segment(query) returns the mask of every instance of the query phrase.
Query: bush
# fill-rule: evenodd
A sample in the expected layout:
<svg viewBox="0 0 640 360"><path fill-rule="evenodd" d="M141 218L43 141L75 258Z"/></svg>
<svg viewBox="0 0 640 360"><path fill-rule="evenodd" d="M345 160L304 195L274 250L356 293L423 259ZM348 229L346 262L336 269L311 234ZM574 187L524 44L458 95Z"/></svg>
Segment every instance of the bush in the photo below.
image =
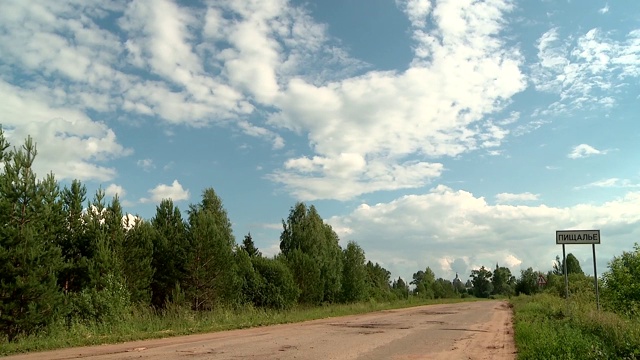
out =
<svg viewBox="0 0 640 360"><path fill-rule="evenodd" d="M130 295L123 283L119 281L111 274L107 274L104 281L106 285L104 289L98 290L95 288L85 289L79 293L70 295L71 305L71 316L73 320L78 320L82 322L109 323L115 323L127 319L131 314L131 308Z"/></svg>
<svg viewBox="0 0 640 360"><path fill-rule="evenodd" d="M636 317L640 315L640 246L636 243L632 252L625 252L620 256L616 257L610 262L608 271L603 274L604 283L603 286L603 296L608 304L608 308L625 314L631 317Z"/></svg>
<svg viewBox="0 0 640 360"><path fill-rule="evenodd" d="M278 260L258 257L252 259L253 265L258 277L256 293L254 296L254 302L256 306L278 309L286 309L290 308L295 304L298 297L298 288L294 281L293 276L287 265Z"/></svg>

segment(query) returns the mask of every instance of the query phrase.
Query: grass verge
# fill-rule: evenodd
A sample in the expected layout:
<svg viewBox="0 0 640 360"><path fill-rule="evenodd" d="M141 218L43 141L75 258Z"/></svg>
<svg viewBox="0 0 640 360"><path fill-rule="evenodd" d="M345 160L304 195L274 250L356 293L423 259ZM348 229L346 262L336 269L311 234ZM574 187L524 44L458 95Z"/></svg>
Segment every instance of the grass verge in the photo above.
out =
<svg viewBox="0 0 640 360"><path fill-rule="evenodd" d="M424 300L412 298L391 302L377 302L373 301L353 304L343 304L314 307L298 307L285 311L279 311L248 307L237 309L227 309L223 308L208 312L195 312L181 308L173 308L159 314L149 309L139 309L133 312L129 319L113 324L79 323L65 324L61 321L52 325L38 334L19 338L15 341L10 343L0 340L0 356L26 352L41 351L69 347L115 343L138 340L220 331L303 321L372 312L376 311L442 303L449 303L479 300L477 299L458 299Z"/></svg>
<svg viewBox="0 0 640 360"><path fill-rule="evenodd" d="M518 351L518 359L620 359L640 359L640 323L608 311L597 311L595 303L586 297L573 297L568 305L564 299L548 294L540 294L533 296L522 296L511 299L514 309L514 324L515 340Z"/></svg>

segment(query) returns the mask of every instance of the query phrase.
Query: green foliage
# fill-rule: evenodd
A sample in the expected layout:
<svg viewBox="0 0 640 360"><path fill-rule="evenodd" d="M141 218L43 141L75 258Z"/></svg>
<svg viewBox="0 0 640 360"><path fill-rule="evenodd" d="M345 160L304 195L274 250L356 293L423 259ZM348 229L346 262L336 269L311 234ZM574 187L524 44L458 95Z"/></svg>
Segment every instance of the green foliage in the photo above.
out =
<svg viewBox="0 0 640 360"><path fill-rule="evenodd" d="M259 280L256 293L254 297L254 304L257 306L280 310L292 308L296 302L299 293L295 282L292 273L284 262L278 259L272 259L260 257L255 257L251 259Z"/></svg>
<svg viewBox="0 0 640 360"><path fill-rule="evenodd" d="M339 238L329 225L324 223L314 206L308 208L302 203L298 203L291 209L287 220L283 222L283 231L280 237L280 248L288 263L300 291L300 301L309 304L317 304L321 302L334 302L339 299L341 292L342 262L341 249L339 245Z"/></svg>
<svg viewBox="0 0 640 360"><path fill-rule="evenodd" d="M154 270L151 286L152 295L151 304L157 308L163 308L167 301L171 302L175 301L172 290L179 284L184 282L186 275L185 265L187 261L188 246L185 224L180 211L173 203L171 199L163 199L157 207L155 216L151 219L151 223L155 231L152 238L153 248L152 267Z"/></svg>
<svg viewBox="0 0 640 360"><path fill-rule="evenodd" d="M206 310L211 309L217 304L223 304L238 299L240 290L233 250L235 243L231 228L231 223L223 206L222 202L213 189L206 189L203 193L201 204L190 206L189 215L188 237L190 246L186 266L186 277L184 287L186 295L194 310Z"/></svg>
<svg viewBox="0 0 640 360"><path fill-rule="evenodd" d="M398 279L393 281L392 286L392 290L398 299L408 299L409 297L409 287L404 280L400 277Z"/></svg>
<svg viewBox="0 0 640 360"><path fill-rule="evenodd" d="M251 235L249 232L244 238L241 247L241 249L247 253L249 257L258 257L262 256L261 252L256 248Z"/></svg>
<svg viewBox="0 0 640 360"><path fill-rule="evenodd" d="M57 284L58 273L61 269L63 264L61 252L56 244L60 229L56 221L62 217L61 206L58 202L57 184L51 175L39 183L31 168L37 153L36 148L31 138L27 138L22 148L7 152L8 145L0 128L0 158L4 163L4 172L0 173L0 251L0 331L11 341L21 334L29 334L50 323L54 320L60 305L62 297Z"/></svg>
<svg viewBox="0 0 640 360"><path fill-rule="evenodd" d="M286 256L286 262L292 273L295 282L299 290L299 302L303 304L317 304L321 303L324 296L324 285L321 276L321 268L317 261L310 255L299 249L295 249Z"/></svg>
<svg viewBox="0 0 640 360"><path fill-rule="evenodd" d="M61 249L64 258L65 264L59 276L59 283L66 293L71 292L79 292L89 284L89 260L93 257L95 250L95 245L91 238L87 235L87 229L83 213L83 204L86 200L86 188L80 181L74 180L71 184L71 188L65 187L61 194L63 206L62 210L64 218L62 221L63 227L66 230L58 240L58 244Z"/></svg>
<svg viewBox="0 0 640 360"><path fill-rule="evenodd" d="M321 257L324 260L321 267L321 275L324 282L324 294L323 301L331 303L336 302L340 300L342 287L343 257L342 250L339 244L339 238L330 225L324 223L324 243L322 247Z"/></svg>
<svg viewBox="0 0 640 360"><path fill-rule="evenodd" d="M492 294L497 295L511 296L515 293L516 279L511 273L510 269L506 267L500 267L496 264L496 268L493 272L491 280L493 289Z"/></svg>
<svg viewBox="0 0 640 360"><path fill-rule="evenodd" d="M640 245L636 243L633 251L629 252L625 251L622 255L614 257L609 264L609 270L603 274L603 297L608 303L608 307L615 310L633 317L640 317Z"/></svg>
<svg viewBox="0 0 640 360"><path fill-rule="evenodd" d="M149 305L151 297L151 287L154 271L152 266L153 252L153 239L157 236L153 227L150 223L140 220L135 222L135 224L129 224L127 216L127 224L124 225L129 228L125 234L123 246L123 262L124 282L131 296L132 303Z"/></svg>
<svg viewBox="0 0 640 360"><path fill-rule="evenodd" d="M594 278L580 273L573 273L568 275L568 280L569 296L583 296L595 298ZM565 298L565 288L564 275L549 274L547 277L547 283L543 291Z"/></svg>
<svg viewBox="0 0 640 360"><path fill-rule="evenodd" d="M577 258L571 253L566 255L567 274L579 274L583 275L584 273ZM556 259L553 265L553 274L558 275L564 275L564 263L560 257L556 255Z"/></svg>
<svg viewBox="0 0 640 360"><path fill-rule="evenodd" d="M433 286L434 298L437 299L454 298L458 297L458 296L452 282L450 280L439 278L434 282Z"/></svg>
<svg viewBox="0 0 640 360"><path fill-rule="evenodd" d="M421 270L413 274L411 284L415 286L414 290L414 294L422 298L429 299L435 298L434 283L435 285L435 275L433 271L428 266L425 271Z"/></svg>
<svg viewBox="0 0 640 360"><path fill-rule="evenodd" d="M592 299L576 297L572 300L569 309L564 299L551 294L539 294L534 296L523 296L510 300L514 306L515 338L519 359L640 359L640 324L610 312L595 312L595 305Z"/></svg>
<svg viewBox="0 0 640 360"><path fill-rule="evenodd" d="M367 275L367 280L369 291L369 298L378 301L389 301L395 297L391 291L390 272L386 269L377 263L374 264L369 260L366 265Z"/></svg>
<svg viewBox="0 0 640 360"><path fill-rule="evenodd" d="M252 259L246 251L241 247L236 247L234 250L234 255L240 289L238 303L243 305L255 303L255 299L261 286L261 280L259 275L255 270Z"/></svg>
<svg viewBox="0 0 640 360"><path fill-rule="evenodd" d="M342 287L342 302L357 302L365 299L367 295L367 271L365 263L366 261L364 250L355 242L349 242L343 252L343 262Z"/></svg>
<svg viewBox="0 0 640 360"><path fill-rule="evenodd" d="M521 274L520 278L516 281L515 290L516 295L524 294L527 295L531 295L536 293L540 291L537 282L539 273L533 270L534 269L530 267L525 270L521 270Z"/></svg>
<svg viewBox="0 0 640 360"><path fill-rule="evenodd" d="M472 270L471 275L471 281L473 285L473 295L480 298L487 298L492 294L493 286L491 280L492 276L492 272L483 266L477 270Z"/></svg>
<svg viewBox="0 0 640 360"><path fill-rule="evenodd" d="M100 323L115 324L121 321L128 319L131 314L132 307L131 306L130 295L121 279L111 273L107 273L101 283L101 288L94 287L85 289L78 293L73 293L68 295L71 305L71 315L74 320L89 323Z"/></svg>

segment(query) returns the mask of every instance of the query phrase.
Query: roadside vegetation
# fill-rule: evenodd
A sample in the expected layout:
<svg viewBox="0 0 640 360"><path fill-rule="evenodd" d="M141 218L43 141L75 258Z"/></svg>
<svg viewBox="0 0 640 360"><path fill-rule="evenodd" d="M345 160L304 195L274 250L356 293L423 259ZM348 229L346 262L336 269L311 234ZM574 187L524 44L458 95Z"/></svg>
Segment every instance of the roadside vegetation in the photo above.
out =
<svg viewBox="0 0 640 360"><path fill-rule="evenodd" d="M401 278L391 279L390 272L379 264L366 259L365 251L355 242L350 242L343 248L335 231L324 221L313 205L296 203L282 222L279 254L268 258L257 248L250 233L237 242L221 199L212 188L204 189L199 203L190 204L184 213L169 199L162 200L151 220L125 213L117 195L109 199L101 188L88 200L86 186L76 180L60 185L52 173L38 179L32 168L37 155L36 145L30 137L19 147L11 147L0 128L0 355L19 352L89 344L97 344L296 321L423 304L440 300L509 295L515 290L515 279L507 268L473 270L470 280L436 278L429 266L414 273L410 281Z"/></svg>
<svg viewBox="0 0 640 360"><path fill-rule="evenodd" d="M299 321L439 302L483 298L511 298L515 313L515 337L520 359L640 359L640 246L613 259L602 277L602 312L595 311L593 278L584 274L577 259L570 253L565 260L570 277L569 302L565 302L561 259L546 273L547 283L543 289L536 282L541 274L531 268L521 271L519 279L499 263L492 269L483 267L451 280L436 277L430 267L415 272L411 279L392 279L387 269L366 259L365 251L354 241L342 247L337 233L322 218L314 206L296 202L282 222L279 255L264 257L249 232L237 243L223 202L212 188L203 190L201 200L182 211L169 199L162 200L151 220L125 214L117 195L108 200L102 188L88 201L86 187L77 179L61 186L52 173L39 180L32 170L37 153L35 143L28 137L20 148L9 146L0 127L0 284L0 355L91 344L100 344Z"/></svg>
<svg viewBox="0 0 640 360"><path fill-rule="evenodd" d="M593 277L584 275L576 258L567 258L567 266L569 277L569 298L565 298L564 278L562 274L563 265L558 258L553 270L546 274L548 282L545 287L532 287L517 297L511 299L514 309L515 340L518 351L518 359L640 359L640 247L636 244L633 250L616 257L609 264L608 269L600 279L601 303L601 311L597 310Z"/></svg>

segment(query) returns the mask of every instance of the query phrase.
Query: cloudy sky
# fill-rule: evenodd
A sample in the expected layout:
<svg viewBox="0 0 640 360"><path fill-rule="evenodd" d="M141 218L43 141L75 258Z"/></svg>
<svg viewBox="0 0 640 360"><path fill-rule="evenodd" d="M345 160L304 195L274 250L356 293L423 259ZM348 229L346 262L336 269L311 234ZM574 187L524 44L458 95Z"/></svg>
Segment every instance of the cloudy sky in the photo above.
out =
<svg viewBox="0 0 640 360"><path fill-rule="evenodd" d="M53 171L63 185L80 178L92 193L101 186L111 196L118 192L126 211L150 219L162 197L171 197L182 210L199 200L202 190L212 186L223 199L239 241L249 231L263 253L276 254L281 223L297 200L314 204L345 242L356 240L370 258L403 278L430 265L437 275L451 279L458 271L465 280L473 267L507 265L516 273L529 266L546 272L561 249L553 239L557 229L602 229L602 244L596 247L600 273L610 259L640 240L640 1L372 0L48 1L3 0L0 16L0 121L11 142L18 146L29 133L38 142L37 174ZM569 246L588 272L592 272L590 245Z"/></svg>

